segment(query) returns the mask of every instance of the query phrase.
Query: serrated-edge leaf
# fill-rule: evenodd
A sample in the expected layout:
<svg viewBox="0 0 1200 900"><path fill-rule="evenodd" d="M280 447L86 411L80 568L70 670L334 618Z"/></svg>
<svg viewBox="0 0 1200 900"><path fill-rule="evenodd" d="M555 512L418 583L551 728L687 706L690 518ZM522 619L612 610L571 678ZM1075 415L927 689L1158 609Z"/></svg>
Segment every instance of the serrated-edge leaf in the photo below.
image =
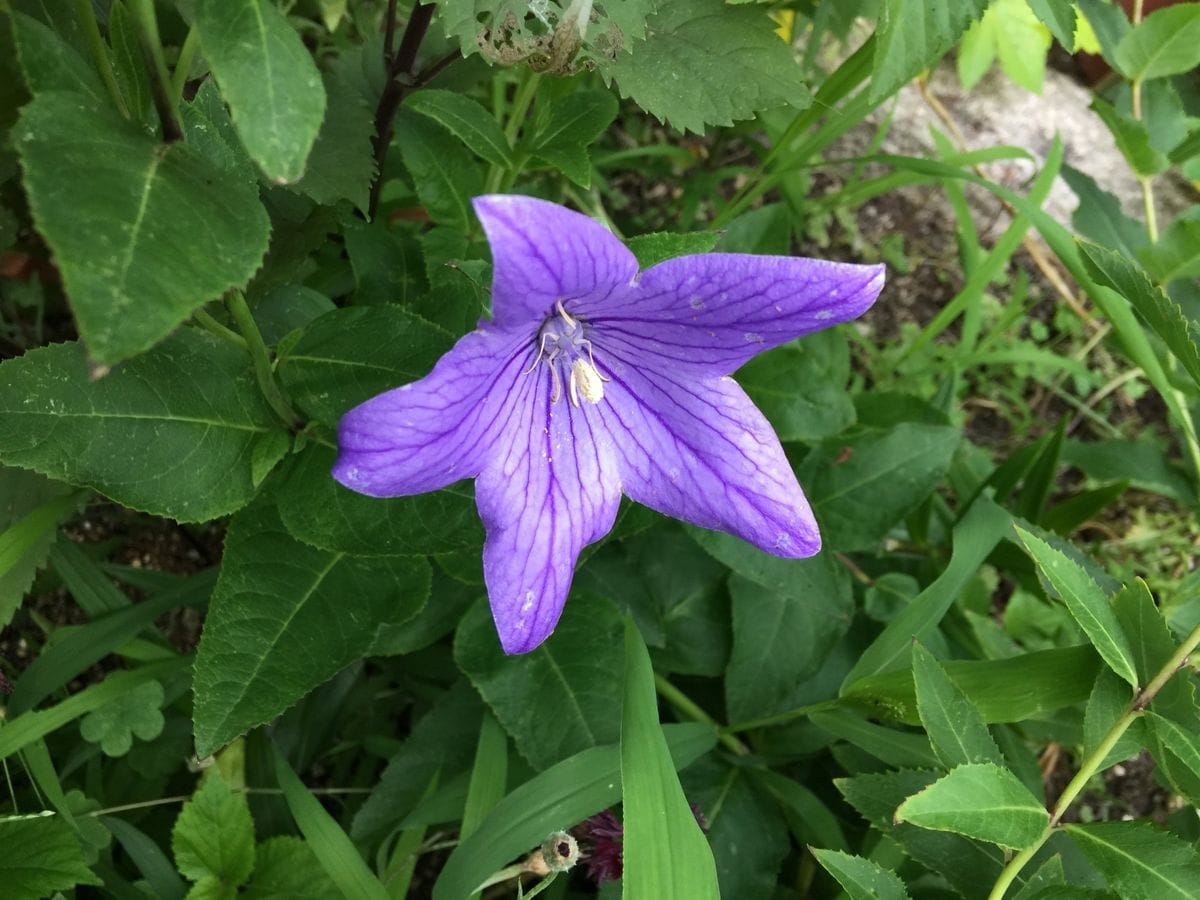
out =
<svg viewBox="0 0 1200 900"><path fill-rule="evenodd" d="M921 718L935 751L945 764L951 766L966 763L985 763L1004 764L1003 756L987 728L979 711L949 677L935 657L919 643L913 643L913 668L916 699Z"/></svg>
<svg viewBox="0 0 1200 900"><path fill-rule="evenodd" d="M1186 3L1153 12L1124 36L1117 45L1115 51L1115 62L1125 76L1131 80L1157 78L1187 72L1200 63L1200 4Z"/></svg>
<svg viewBox="0 0 1200 900"><path fill-rule="evenodd" d="M493 116L478 102L462 94L451 91L426 88L409 95L404 104L406 108L436 121L460 139L479 157L490 163L508 169L512 164L512 152L507 138Z"/></svg>
<svg viewBox="0 0 1200 900"><path fill-rule="evenodd" d="M810 851L817 860L838 882L852 900L907 900L909 895L903 881L893 872L868 859L835 850L810 848Z"/></svg>

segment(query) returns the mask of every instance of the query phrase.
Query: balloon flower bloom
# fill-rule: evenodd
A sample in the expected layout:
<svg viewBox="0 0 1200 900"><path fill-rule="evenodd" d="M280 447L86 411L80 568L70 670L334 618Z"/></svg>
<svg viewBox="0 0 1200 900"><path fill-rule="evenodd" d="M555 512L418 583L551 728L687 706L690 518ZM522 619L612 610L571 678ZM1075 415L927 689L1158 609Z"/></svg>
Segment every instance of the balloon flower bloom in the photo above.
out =
<svg viewBox="0 0 1200 900"><path fill-rule="evenodd" d="M755 354L860 315L874 302L884 283L883 267L785 257L716 253L676 257L641 272L633 254L612 234L590 218L552 203L521 196L494 195L473 201L493 254L492 318L458 341L425 378L378 395L348 412L340 421L334 478L354 491L379 498L418 494L474 477L477 508L486 530L482 567L495 623L505 653L527 653L548 638L561 615L580 550L612 530L622 494L665 515L735 535L772 554L799 559L819 552L820 538L813 514L770 424L730 375Z"/></svg>

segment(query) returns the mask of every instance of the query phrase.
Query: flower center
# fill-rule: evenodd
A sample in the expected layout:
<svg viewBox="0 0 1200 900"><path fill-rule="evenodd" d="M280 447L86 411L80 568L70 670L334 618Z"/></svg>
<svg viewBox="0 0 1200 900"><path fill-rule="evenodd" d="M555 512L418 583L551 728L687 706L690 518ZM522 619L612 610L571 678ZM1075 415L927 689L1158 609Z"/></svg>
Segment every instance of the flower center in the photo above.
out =
<svg viewBox="0 0 1200 900"><path fill-rule="evenodd" d="M550 369L553 383L550 403L556 403L563 394L562 385L565 379L567 385L567 394L573 406L580 407L580 398L590 403L598 403L604 396L604 385L609 379L601 374L596 366L591 342L588 336L589 329L584 320L573 317L567 313L560 299L556 304L557 314L546 319L538 333L538 355L533 364L524 374L532 373L544 359Z"/></svg>

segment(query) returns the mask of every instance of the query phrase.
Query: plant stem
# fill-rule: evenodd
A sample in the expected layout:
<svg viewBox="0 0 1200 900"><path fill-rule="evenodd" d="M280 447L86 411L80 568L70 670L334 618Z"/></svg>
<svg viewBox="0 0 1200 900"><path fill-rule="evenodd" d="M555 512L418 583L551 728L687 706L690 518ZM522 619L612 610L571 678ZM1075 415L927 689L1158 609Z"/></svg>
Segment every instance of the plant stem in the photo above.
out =
<svg viewBox="0 0 1200 900"><path fill-rule="evenodd" d="M719 724L697 704L660 674L654 673L656 691L682 714L693 720L720 729ZM743 742L733 735L719 731L719 739L726 747L739 756L749 755L751 751Z"/></svg>
<svg viewBox="0 0 1200 900"><path fill-rule="evenodd" d="M256 376L262 393L272 408L289 428L294 429L300 426L301 421L291 407L275 379L268 350L244 297L240 291L232 290L226 296L226 305L246 342L248 351L253 361Z"/></svg>
<svg viewBox="0 0 1200 900"><path fill-rule="evenodd" d="M1063 816L1091 778L1100 771L1108 754L1136 719L1140 717L1159 692L1172 676L1186 665L1190 656L1200 645L1200 626L1197 626L1145 687L1138 692L1121 717L1109 730L1099 744L1083 761L1078 771L1064 790L1051 811L1050 819L1043 833L1036 843L1014 856L1004 868L989 894L989 900L1001 900L1026 863L1037 853L1058 827Z"/></svg>
<svg viewBox="0 0 1200 900"><path fill-rule="evenodd" d="M171 82L171 94L173 105L177 108L183 97L183 93L194 58L199 45L199 33L193 25L189 30L181 47Z"/></svg>
<svg viewBox="0 0 1200 900"><path fill-rule="evenodd" d="M201 308L196 310L193 316L197 323L213 334L236 345L243 350L248 351L249 347L245 339L239 334L230 329L221 323L205 310Z"/></svg>
<svg viewBox="0 0 1200 900"><path fill-rule="evenodd" d="M171 79L166 66L152 0L130 0L130 7L138 27L139 38L147 66L149 80L152 94L161 125L163 140L169 144L183 139L182 123L171 95Z"/></svg>
<svg viewBox="0 0 1200 900"><path fill-rule="evenodd" d="M83 26L90 53L114 104L122 117L126 119L130 119L130 113L117 83L105 42L102 37L91 0L75 0L76 16Z"/></svg>
<svg viewBox="0 0 1200 900"><path fill-rule="evenodd" d="M536 94L542 76L527 69L522 74L505 125L504 133L510 147L517 147L517 138L523 127L531 104ZM488 174L485 185L485 193L505 192L511 189L529 157L528 153L523 150L518 150L513 153L512 165L507 169L493 165Z"/></svg>
<svg viewBox="0 0 1200 900"><path fill-rule="evenodd" d="M376 171L371 188L368 209L368 217L373 220L377 213L384 177L384 167L388 150L392 140L394 120L405 94L412 83L416 56L429 26L434 10L434 4L417 4L412 10L396 55L391 58L386 45L384 49L384 61L387 72L387 81L376 110L375 119L375 135L373 149ZM389 14L394 15L394 1L389 6Z"/></svg>

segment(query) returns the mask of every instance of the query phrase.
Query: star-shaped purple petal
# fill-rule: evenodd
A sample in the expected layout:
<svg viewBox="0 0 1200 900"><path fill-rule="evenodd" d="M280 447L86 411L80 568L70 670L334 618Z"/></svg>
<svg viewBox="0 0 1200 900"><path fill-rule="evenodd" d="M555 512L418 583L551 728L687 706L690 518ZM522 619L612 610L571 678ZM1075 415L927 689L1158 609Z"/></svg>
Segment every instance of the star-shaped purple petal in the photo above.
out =
<svg viewBox="0 0 1200 900"><path fill-rule="evenodd" d="M668 516L737 535L771 554L796 558L818 553L821 539L811 510L771 426L730 375L753 355L806 334L857 317L874 302L883 285L883 267L771 256L708 254L675 258L639 273L636 259L613 235L588 217L538 199L503 195L477 198L474 204L494 254L493 318L460 340L425 378L377 396L346 413L341 422L334 478L355 491L381 497L417 494L475 477L477 507L487 533L482 563L493 615L506 653L529 652L549 637L562 611L580 550L611 531L622 493Z"/></svg>

